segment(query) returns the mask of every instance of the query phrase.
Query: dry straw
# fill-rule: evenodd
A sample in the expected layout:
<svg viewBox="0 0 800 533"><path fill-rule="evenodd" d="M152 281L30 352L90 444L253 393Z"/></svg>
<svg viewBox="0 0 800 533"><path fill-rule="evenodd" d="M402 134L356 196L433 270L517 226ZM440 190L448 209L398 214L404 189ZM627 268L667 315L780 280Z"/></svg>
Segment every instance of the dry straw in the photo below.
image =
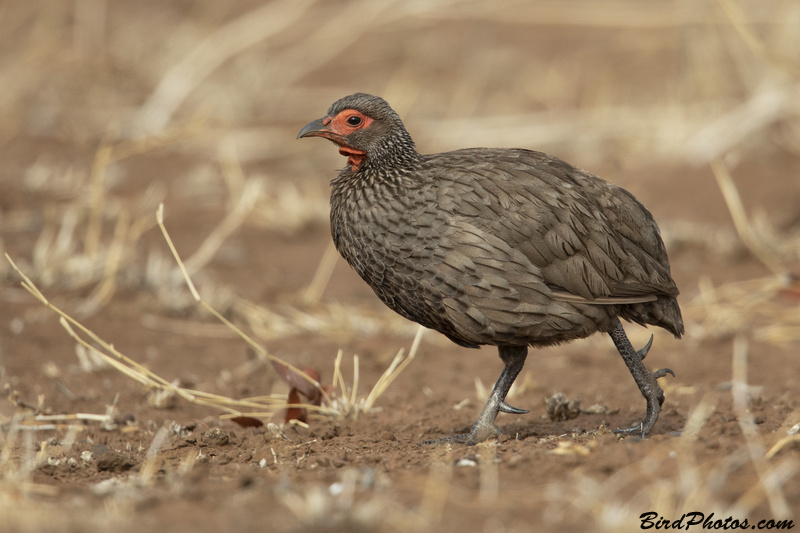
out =
<svg viewBox="0 0 800 533"><path fill-rule="evenodd" d="M749 217L745 210L738 190L722 161L716 158L711 166L717 183L733 220L738 236L748 249L773 275L766 277L729 283L718 287L714 286L708 277L700 278L698 294L686 308L688 318L695 322L689 330L689 337L696 340L707 338L731 338L742 332L751 332L756 340L786 347L791 346L800 341L800 307L793 304L800 293L798 282L791 274L793 266L800 257L800 232L779 233L764 217Z"/></svg>
<svg viewBox="0 0 800 533"><path fill-rule="evenodd" d="M554 521L592 521L601 530L615 531L639 523L643 510L656 512L658 516L674 520L685 513L701 511L707 516L713 512L718 517L751 518L765 502L773 519L778 520L792 519L796 512L785 489L800 470L800 463L789 454L778 460L772 450L765 452L764 441L773 438L759 432L750 409L751 400L747 381L748 341L741 335L734 340L732 352L732 385L731 392L735 414L742 433L741 448L717 461L709 461L697 451L703 449L702 440L709 438L704 432L717 430L707 427L715 410L715 393L706 393L689 413L680 437L654 444L652 452L635 463L624 467L600 481L584 473L575 473L567 480L550 485L546 501ZM750 485L741 487L737 498L731 501L726 492L733 476L741 472L745 464L751 465L756 472L754 478L747 478ZM800 409L787 418L787 424L796 423ZM772 448L784 447L788 439L782 438Z"/></svg>
<svg viewBox="0 0 800 533"><path fill-rule="evenodd" d="M235 399L207 392L182 387L161 377L123 353L48 300L35 284L6 253L6 258L23 280L22 286L31 294L60 317L60 324L81 347L98 356L111 367L148 388L166 396L177 396L189 402L224 411L229 417L244 416L271 418L278 412L289 407L305 408L320 416L331 417L357 417L372 410L377 400L414 358L422 336L423 328L419 328L407 356L400 350L384 373L380 377L366 397L358 396L359 369L358 356L354 356L354 375L352 387L348 387L341 372L342 351L337 354L334 369L334 394L329 393L322 385L291 364L268 353L265 348L202 299L192 280L186 263L182 261L164 224L163 203L157 211L157 222L194 299L199 305L255 350L259 358L280 365L308 382L319 391L324 399L322 405L288 404L284 396L274 395ZM193 257L192 267L198 269L205 264L231 230L241 223L242 214L248 211L250 205L242 202L230 214L206 243ZM59 420L74 419L99 420L108 425L107 416L98 418L93 415L63 415ZM246 193L250 188L246 185L242 197L254 197ZM37 419L37 422L49 422L56 419Z"/></svg>

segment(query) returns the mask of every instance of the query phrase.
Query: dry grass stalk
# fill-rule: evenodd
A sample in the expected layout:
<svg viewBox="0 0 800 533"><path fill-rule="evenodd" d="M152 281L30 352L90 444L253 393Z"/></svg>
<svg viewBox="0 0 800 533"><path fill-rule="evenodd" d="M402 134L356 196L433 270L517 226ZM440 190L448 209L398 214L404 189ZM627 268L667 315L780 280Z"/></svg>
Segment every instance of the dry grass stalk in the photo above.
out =
<svg viewBox="0 0 800 533"><path fill-rule="evenodd" d="M291 487L289 491L284 488L276 492L276 496L281 503L292 512L304 531L327 529L347 531L384 531L383 525L392 524L393 530L406 531L421 531L406 527L412 514L399 505L392 494L382 490L381 476L370 470L348 468L340 472L336 481L327 486L313 485L301 488Z"/></svg>
<svg viewBox="0 0 800 533"><path fill-rule="evenodd" d="M329 201L326 192L321 186L310 184L299 184L292 182L275 182L265 178L265 191L248 220L248 224L276 232L292 235L306 228L321 225L327 222Z"/></svg>
<svg viewBox="0 0 800 533"><path fill-rule="evenodd" d="M669 220L661 225L662 236L667 250L676 250L681 247L688 246L694 246L701 248L718 257L733 258L743 251L744 245L735 230L727 227L723 227L713 224L699 223L695 221L683 220Z"/></svg>
<svg viewBox="0 0 800 533"><path fill-rule="evenodd" d="M744 336L736 336L733 345L733 367L732 390L734 411L736 412L739 424L745 439L751 462L757 473L759 482L741 496L733 506L742 510L745 517L750 514L766 495L772 515L777 519L791 518L793 514L780 487L798 472L798 463L790 458L772 466L767 462L766 453L753 416L749 410L749 401L747 390L748 343Z"/></svg>
<svg viewBox="0 0 800 533"><path fill-rule="evenodd" d="M210 261L227 238L240 227L255 205L260 195L262 184L260 180L249 180L244 183L239 200L234 209L228 212L224 220L217 226L190 258L186 260L183 270L184 274L195 273L201 269ZM158 208L163 220L163 203Z"/></svg>
<svg viewBox="0 0 800 533"><path fill-rule="evenodd" d="M307 288L302 292L301 300L309 305L313 305L318 303L332 275L334 269L338 260L338 253L332 241L327 246L316 272Z"/></svg>
<svg viewBox="0 0 800 533"><path fill-rule="evenodd" d="M306 380L323 393L327 400L327 393L324 391L319 382L309 377L303 372L289 363L268 353L265 349L206 302L201 297L190 277L187 267L181 259L169 234L164 224L164 209L162 203L157 212L157 222L190 291L195 301L208 312L232 331L249 345L261 357L286 367Z"/></svg>
<svg viewBox="0 0 800 533"><path fill-rule="evenodd" d="M23 422L26 415L22 414L14 417L6 427L6 431L1 431L4 426L0 425L0 442L4 445L0 449L0 494L0 510L7 495L21 495L56 496L59 492L57 487L32 482L32 476L37 464L37 455L34 449L34 442L30 432L23 432L24 449L22 458L18 465L12 460L18 435L25 430Z"/></svg>
<svg viewBox="0 0 800 533"><path fill-rule="evenodd" d="M774 233L767 228L755 226L746 215L739 193L724 165L720 159L714 159L711 164L714 176L725 200L740 238L755 256L777 276L784 275L787 270L781 259L779 239L777 239Z"/></svg>
<svg viewBox="0 0 800 533"><path fill-rule="evenodd" d="M107 134L96 152L90 175L89 194L89 214L84 245L84 255L91 257L97 253L101 237L105 200L105 185L104 180L108 165L111 161L113 147Z"/></svg>
<svg viewBox="0 0 800 533"><path fill-rule="evenodd" d="M218 157L222 170L222 174L228 193L228 204L227 208L228 212L236 210L237 206L236 200L238 197L240 204L245 188L246 178L241 163L236 145L230 137L226 137L220 144L218 151Z"/></svg>
<svg viewBox="0 0 800 533"><path fill-rule="evenodd" d="M6 253L6 258L14 269L23 279L22 286L43 304L60 316L60 323L68 333L82 348L94 354L111 367L149 388L158 391L163 395L177 395L187 401L221 410L232 416L256 416L270 418L278 411L287 407L286 401L270 396L265 396L237 400L214 394L188 389L166 380L120 352L93 332L49 301L30 278L22 272ZM203 300L192 281L185 263L181 259L165 227L162 203L157 214L157 222L171 250L195 301L253 348L260 357L284 366L308 381L321 392L325 399L325 406L299 406L330 416L357 416L372 409L375 402L413 359L420 342L423 329L419 328L408 356L404 357L401 350L367 396L363 398L357 397L358 381L358 359L355 357L354 386L348 390L340 370L341 352L337 358L334 375L341 394L334 398L317 382L292 365L272 355ZM231 218L238 225L251 204L242 201ZM253 198L246 185L241 198ZM208 250L216 247L220 241L219 235L212 242L216 246L208 245ZM230 229L231 224L224 224L220 234ZM208 251L194 257L208 257Z"/></svg>
<svg viewBox="0 0 800 533"><path fill-rule="evenodd" d="M169 435L170 431L165 427L161 427L156 433L146 453L145 459L142 465L137 479L140 484L147 485L160 468L161 464L158 453Z"/></svg>
<svg viewBox="0 0 800 533"><path fill-rule="evenodd" d="M150 134L159 132L168 124L173 114L193 89L212 72L230 58L289 26L313 4L313 0L283 0L278 2L270 3L246 13L240 17L220 27L203 40L164 75L158 85L140 111L139 124L143 131Z"/></svg>
<svg viewBox="0 0 800 533"><path fill-rule="evenodd" d="M740 332L752 331L757 339L785 346L796 340L800 331L800 310L786 305L781 298L781 293L787 286L787 279L779 277L770 277L726 284L715 288L708 278L701 278L699 285L699 293L685 309L688 318L694 322L690 335L692 339L702 340L706 338L729 338Z"/></svg>
<svg viewBox="0 0 800 533"><path fill-rule="evenodd" d="M419 325L407 357L405 357L402 348L365 398L358 397L359 368L358 357L354 355L354 373L353 386L348 389L341 372L341 361L342 353L340 349L335 362L333 387L339 389L339 394L329 394L321 384L291 364L268 353L264 348L204 301L199 294L164 225L162 203L157 214L157 221L190 290L196 302L253 348L260 357L284 366L292 372L311 383L323 396L322 406L303 404L284 404L285 408L296 407L304 408L323 416L358 418L359 415L370 411L377 400L415 357L424 329Z"/></svg>
<svg viewBox="0 0 800 533"><path fill-rule="evenodd" d="M152 314L144 314L141 318L142 325L149 329L166 332L173 334L198 337L215 338L232 338L237 335L223 324L219 325L199 322L195 320L174 319Z"/></svg>
<svg viewBox="0 0 800 533"><path fill-rule="evenodd" d="M477 445L479 452L479 476L480 484L478 494L479 500L484 504L490 505L496 502L498 497L500 484L497 453L497 441L486 441Z"/></svg>
<svg viewBox="0 0 800 533"><path fill-rule="evenodd" d="M704 396L689 415L681 437L677 444L668 444L667 448L657 447L652 456L617 472L601 482L582 474L564 484L555 484L550 488L552 509L550 513L562 521L567 513L579 521L590 519L602 530L616 530L632 523L638 523L642 509L654 510L661 517L676 518L687 512L701 510L724 516L749 517L765 499L775 520L791 518L794 513L783 492L783 487L798 474L800 467L792 456L776 462L768 461L782 447L792 440L792 430L799 427L797 409L786 421L788 437L778 441L771 451L765 453L762 438L749 410L747 378L747 342L740 336L734 341L733 358L733 389L734 408L743 434L742 449L718 462L699 464L696 456L699 436L715 409L712 393ZM740 471L747 458L758 474L755 483L744 490L736 501L728 503L722 494L731 473ZM653 472L654 466L666 460L666 449L677 462L674 476L659 476L643 481L643 472ZM636 485L635 497L629 498L627 491L632 483Z"/></svg>
<svg viewBox="0 0 800 533"><path fill-rule="evenodd" d="M99 422L100 427L107 430L116 428L116 421L110 420L107 415L101 415L89 413L72 413L74 414L54 415L41 415L33 417L30 421L21 421L17 427L17 431L55 431L82 432L87 430L88 426L81 422ZM0 422L0 427L6 426L10 426L11 422ZM77 421L82 423L76 424L68 423L72 421ZM52 422L68 422L66 423L50 423Z"/></svg>
<svg viewBox="0 0 800 533"><path fill-rule="evenodd" d="M522 375L521 379L515 380L507 395L507 399L519 398L528 391L537 389L538 385L530 373L527 372ZM479 377L474 378L475 394L479 404L485 403L489 396L490 391Z"/></svg>
<svg viewBox="0 0 800 533"><path fill-rule="evenodd" d="M184 141L197 137L205 130L208 117L202 114L198 114L185 122L173 125L151 135L121 140L115 145L112 155L112 161L118 161L154 150L180 145Z"/></svg>
<svg viewBox="0 0 800 533"><path fill-rule="evenodd" d="M267 307L256 304L246 299L237 297L232 304L232 310L244 321L256 337L266 340L288 336L309 333L324 335L330 338L344 340L360 335L374 335L381 332L391 331L403 335L411 334L416 329L416 325L385 308L376 309L343 304L335 302L321 302L309 309L286 305Z"/></svg>
<svg viewBox="0 0 800 533"><path fill-rule="evenodd" d="M86 430L87 426L83 423L75 424L69 423L74 421L83 422L98 422L100 427L105 430L111 430L117 427L118 410L116 406L120 395L115 396L113 403L108 405L104 414L81 413L48 415L40 414L45 399L41 394L37 406L26 405L27 409L17 412L13 418L9 419L0 418L0 437L3 437L3 430L26 431L67 430L67 435L64 440L67 449L71 445L76 433ZM23 404L15 398L11 398L18 406Z"/></svg>
<svg viewBox="0 0 800 533"><path fill-rule="evenodd" d="M93 291L79 304L78 313L83 317L95 313L108 303L116 290L120 278L119 274L137 272L131 260L136 256L131 253L142 234L154 224L151 213L143 217L142 211L150 211L153 203L161 200L165 193L164 184L154 184L148 188L136 207L131 208L129 203L116 198L106 197L105 177L110 164L145 151L164 147L180 140L194 130L180 129L158 137L114 143L112 139L117 133L109 129L96 152L86 185L81 172L68 172L69 178L50 179L52 175L63 175L63 170L52 168L52 164L42 159L29 169L32 185L55 194L75 194L85 188L86 206L81 202L69 204L65 207L54 205L46 210L46 219L60 218L60 223L47 222L39 235L32 256L33 278L46 287L57 284L69 290L94 285ZM108 217L116 221L112 241L107 245L101 242L103 226ZM8 219L35 224L35 216L23 217L15 216ZM86 219L82 245L78 233L81 222ZM64 180L69 182L67 191L59 193L58 187L66 187Z"/></svg>
<svg viewBox="0 0 800 533"><path fill-rule="evenodd" d="M110 344L59 308L52 304L36 286L16 265L7 254L6 259L23 279L23 287L43 304L60 316L60 324L79 344L101 357L112 367L132 379L147 387L172 392L189 402L202 405L240 416L245 416L244 410L257 410L262 414L272 414L285 407L285 402L277 398L263 397L253 400L238 400L210 393L180 387L166 380L120 352ZM86 336L89 340L84 339L81 335Z"/></svg>
<svg viewBox="0 0 800 533"><path fill-rule="evenodd" d="M334 393L330 395L330 400L322 405L318 411L319 415L336 418L350 417L356 419L372 410L376 402L385 392L388 388L415 358L425 328L418 326L417 332L406 357L402 348L398 352L390 364L377 381L366 397L358 397L359 375L359 361L358 356L354 356L354 374L352 387L348 388L341 372L341 366L342 350L338 352L334 367L333 387Z"/></svg>
<svg viewBox="0 0 800 533"><path fill-rule="evenodd" d="M87 299L82 302L80 308L81 314L87 316L98 311L110 301L117 287L117 276L127 249L130 244L128 240L130 232L130 216L128 211L123 209L119 215L112 242L108 249L101 281L94 289Z"/></svg>
<svg viewBox="0 0 800 533"><path fill-rule="evenodd" d="M795 443L800 443L800 408L796 408L793 412L787 419L782 428L775 432L779 435L786 434L771 446L765 455L766 459L770 459L776 455L785 448Z"/></svg>
<svg viewBox="0 0 800 533"><path fill-rule="evenodd" d="M800 308L790 303L791 295L798 290L790 274L793 262L800 258L800 234L780 235L766 220L754 221L747 216L737 189L724 165L718 158L712 162L712 170L728 207L739 237L751 252L774 274L770 277L731 283L715 288L708 278L701 278L698 295L686 309L688 317L697 321L696 327L689 328L691 337L699 339L732 337L738 333L750 331L755 339L778 345L787 346L800 341Z"/></svg>
<svg viewBox="0 0 800 533"><path fill-rule="evenodd" d="M640 523L639 517L644 509L657 512L659 516L672 519L678 518L684 513L700 510L708 515L712 511L718 516L749 517L762 502L766 501L775 520L791 518L794 513L783 491L784 485L797 476L800 469L796 458L788 457L779 461L770 461L762 442L762 438L749 410L747 378L747 341L741 336L734 341L733 358L733 394L734 407L743 435L740 449L719 461L698 462L698 440L707 422L715 410L713 393L705 395L690 413L679 441L656 447L651 456L620 470L600 482L587 475L577 475L563 484L554 484L551 488L552 513L562 518L567 514L580 521L590 519L603 530L616 530L627 525ZM744 487L739 497L731 503L724 494L731 474L741 471L743 464L749 461L756 471L756 481L749 487ZM669 469L673 474L642 478L645 472L653 472L656 466L673 460L666 456L673 457L677 464ZM630 484L635 484L635 496L629 497ZM793 422L798 418L796 411L788 419Z"/></svg>
<svg viewBox="0 0 800 533"><path fill-rule="evenodd" d="M452 484L453 470L452 446L445 446L433 450L428 473L423 486L419 508L419 513L425 522L432 524L438 524L442 520Z"/></svg>

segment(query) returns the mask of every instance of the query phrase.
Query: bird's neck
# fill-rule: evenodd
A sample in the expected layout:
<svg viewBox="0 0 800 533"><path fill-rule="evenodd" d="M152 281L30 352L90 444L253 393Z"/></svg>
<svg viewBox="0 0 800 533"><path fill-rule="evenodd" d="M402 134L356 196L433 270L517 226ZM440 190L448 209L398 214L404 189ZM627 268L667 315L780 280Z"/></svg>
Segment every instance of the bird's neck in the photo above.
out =
<svg viewBox="0 0 800 533"><path fill-rule="evenodd" d="M396 189L415 188L419 166L422 160L422 156L416 152L412 145L397 146L366 154L354 164L349 158L347 165L331 183L335 194L339 192L344 193L349 189L354 190L378 186L387 189Z"/></svg>
<svg viewBox="0 0 800 533"><path fill-rule="evenodd" d="M368 150L364 158L357 167L356 172L363 171L371 173L383 174L387 176L407 173L412 170L419 164L420 156L416 150L415 145L411 137L403 127L396 127L391 133L384 136L379 143Z"/></svg>
<svg viewBox="0 0 800 533"><path fill-rule="evenodd" d="M332 191L332 201L358 197L364 192L369 191L369 195L403 195L405 191L417 188L419 184L419 177L417 161L411 161L405 164L389 166L383 165L378 165L366 160L354 171L350 165L344 169L331 181Z"/></svg>

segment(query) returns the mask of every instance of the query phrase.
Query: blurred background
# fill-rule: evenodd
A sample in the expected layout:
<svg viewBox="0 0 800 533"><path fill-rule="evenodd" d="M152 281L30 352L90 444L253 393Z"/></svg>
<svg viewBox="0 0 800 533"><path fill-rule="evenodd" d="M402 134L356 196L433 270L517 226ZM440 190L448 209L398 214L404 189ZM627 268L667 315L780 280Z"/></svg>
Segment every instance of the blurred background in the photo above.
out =
<svg viewBox="0 0 800 533"><path fill-rule="evenodd" d="M798 81L800 65L800 7L791 0L747 1L571 1L499 2L487 10L482 2L454 1L421 2L292 0L267 2L142 1L134 3L102 0L40 1L0 3L1 54L0 137L4 150L3 181L78 195L91 168L91 156L101 143L124 143L129 153L151 150L217 162L221 152L233 153L253 171L296 184L324 181L336 167L335 152L295 141L293 133L343 95L358 91L383 95L403 117L422 151L434 152L466 146L518 146L548 151L590 169L677 166L695 169L722 155L733 165L756 154L778 166L791 162L798 149ZM105 183L111 191L129 182L175 179L178 172L159 172L159 176L134 175L119 152ZM66 164L71 177L47 175ZM740 180L759 180L751 170Z"/></svg>
<svg viewBox="0 0 800 533"><path fill-rule="evenodd" d="M635 193L648 203L648 186L685 206L665 207L663 216L708 221L691 189L708 187L708 162L722 156L755 206L766 206L779 225L794 224L798 216L798 118L800 71L800 6L792 0L498 2L488 10L481 2L457 1L418 2L293 0L262 2L44 0L0 3L0 147L2 154L4 233L17 226L9 213L20 207L17 194L48 193L91 201L92 168L109 196L155 183L193 183L174 192L194 201L208 201L221 181L210 169L227 158L243 162L247 175L261 175L287 202L295 190L315 211L290 217L289 225L323 220L324 184L341 164L335 151L311 142L296 142L293 134L340 96L359 91L383 95L399 112L423 153L469 146L517 146L549 152L630 188L633 180L646 180ZM100 145L116 147L106 163L94 158ZM270 226L282 225L287 217L275 217ZM697 180L681 180L678 174L689 173ZM710 222L726 222L722 214Z"/></svg>
<svg viewBox="0 0 800 533"><path fill-rule="evenodd" d="M327 183L344 163L331 146L295 139L296 132L341 96L359 91L382 95L400 114L422 153L472 146L524 147L549 152L631 190L656 215L672 253L688 244L696 254L675 272L681 286L696 282L698 271L725 281L724 265L741 258L742 247L711 165L738 189L743 217L737 229L750 232L749 248L760 241L763 271L797 272L800 201L800 6L794 0L636 1L502 1L488 9L479 1L291 0L266 2L45 0L0 2L0 180L0 246L15 253L28 273L45 285L89 291L88 314L104 306L118 286L164 288L175 265L152 249L155 206L163 200L177 238L197 247L225 213L240 209L190 266L196 274L214 258L269 274L270 235L291 236L327 225ZM305 283L313 273L296 267L282 270L282 286ZM253 246L226 242L225 235L250 227ZM294 263L318 263L325 245L320 246ZM180 308L187 298L171 293L160 300ZM9 264L1 263L0 274L11 276Z"/></svg>
<svg viewBox="0 0 800 533"><path fill-rule="evenodd" d="M420 145L431 151L476 144L537 146L591 162L613 159L623 164L645 161L702 163L727 151L790 150L796 146L796 112L800 15L793 1L709 1L499 2L489 10L480 2L296 1L253 2L145 1L134 4L104 0L2 2L2 138L5 143L26 138L91 146L103 139L151 138L186 127L194 138L171 149L203 153L229 138L243 160L287 165L309 149L286 134L324 111L334 99L358 90L383 95L408 123Z"/></svg>

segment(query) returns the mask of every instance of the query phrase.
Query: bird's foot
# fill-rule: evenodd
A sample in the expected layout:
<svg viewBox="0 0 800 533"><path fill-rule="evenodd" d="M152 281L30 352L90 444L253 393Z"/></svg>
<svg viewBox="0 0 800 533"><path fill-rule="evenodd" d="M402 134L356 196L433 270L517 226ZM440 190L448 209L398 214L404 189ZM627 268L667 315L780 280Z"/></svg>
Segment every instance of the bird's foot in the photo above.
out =
<svg viewBox="0 0 800 533"><path fill-rule="evenodd" d="M490 439L497 437L502 432L492 424L486 425L481 425L476 422L468 433L454 435L437 439L423 441L420 446L430 445L457 444L465 444L468 446L472 446Z"/></svg>
<svg viewBox="0 0 800 533"><path fill-rule="evenodd" d="M495 404L490 403L490 409L484 409L484 411L472 427L469 433L460 434L433 440L424 441L419 445L439 445L449 443L465 444L471 446L498 436L502 433L492 422L496 416L497 412L502 412L512 414L525 414L531 412L528 410L520 409L510 405L503 400L501 400ZM492 413L487 417L486 412Z"/></svg>
<svg viewBox="0 0 800 533"><path fill-rule="evenodd" d="M640 423L632 427L617 429L615 433L623 435L640 434L644 438L651 431L657 420L664 400L664 394L657 381L658 378L663 377L667 374L675 375L671 369L664 368L651 372L644 366L643 361L652 345L653 336L641 350L635 350L629 340L619 319L615 317L612 329L608 332L646 401L646 415Z"/></svg>
<svg viewBox="0 0 800 533"><path fill-rule="evenodd" d="M502 432L493 424L499 412L514 414L524 414L530 411L510 406L505 400L509 390L524 364L527 353L527 346L499 346L500 357L505 364L504 368L479 416L469 433L455 435L439 439L424 441L419 445L438 445L450 443L465 444L469 446L477 444L496 437Z"/></svg>
<svg viewBox="0 0 800 533"><path fill-rule="evenodd" d="M647 374L649 379L645 379L645 387L641 389L642 393L645 397L647 405L646 414L644 418L639 424L625 428L619 428L613 431L616 434L627 436L635 434L641 435L642 440L651 431L657 420L663 403L665 399L663 391L658 385L656 380L670 373L674 378L675 374L670 368L663 368Z"/></svg>

